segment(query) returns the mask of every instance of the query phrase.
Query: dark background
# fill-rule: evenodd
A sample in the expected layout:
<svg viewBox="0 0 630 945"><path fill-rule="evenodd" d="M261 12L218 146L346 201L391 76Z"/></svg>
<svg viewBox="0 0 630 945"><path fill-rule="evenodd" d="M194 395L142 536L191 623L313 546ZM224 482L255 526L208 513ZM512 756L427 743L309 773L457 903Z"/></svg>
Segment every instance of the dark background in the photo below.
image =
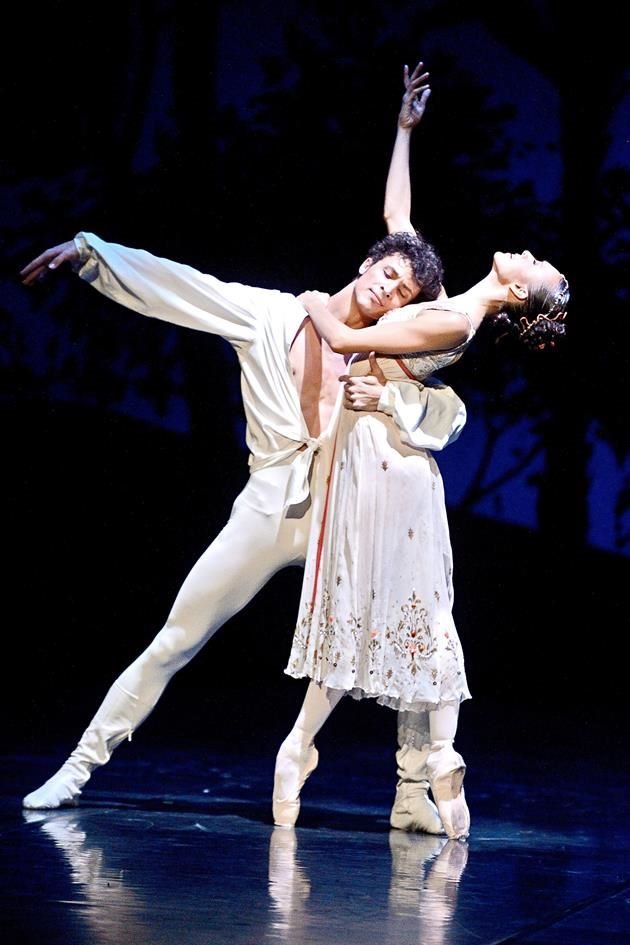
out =
<svg viewBox="0 0 630 945"><path fill-rule="evenodd" d="M443 458L455 559L456 614L474 699L464 710L461 739L515 737L526 745L557 736L578 749L618 734L625 709L628 558L628 62L623 29L611 3L566 22L564 4L523 2L497 17L486 3L421 2L392 8L365 1L357 13L327 2L287 2L280 13L251 4L160 1L93 8L59 2L10 12L2 91L3 136L1 397L4 450L6 712L11 720L9 741L37 749L57 740L74 744L113 679L160 629L183 577L225 521L247 474L236 359L222 340L136 316L108 302L68 272L33 290L20 286L18 270L41 251L83 229L235 280L293 291L316 287L332 292L350 280L372 242L383 234L382 196L402 86L402 63L426 59L434 92L413 149L414 219L442 253L451 294L485 274L495 249L530 250L566 271L572 290L568 339L560 352L541 359L498 349L482 331L466 358L444 375L469 405L469 427ZM217 745L275 744L297 710L304 686L282 675L293 628L302 571L280 573L174 680L142 735ZM342 705L325 738L391 738L395 714L373 705Z"/></svg>

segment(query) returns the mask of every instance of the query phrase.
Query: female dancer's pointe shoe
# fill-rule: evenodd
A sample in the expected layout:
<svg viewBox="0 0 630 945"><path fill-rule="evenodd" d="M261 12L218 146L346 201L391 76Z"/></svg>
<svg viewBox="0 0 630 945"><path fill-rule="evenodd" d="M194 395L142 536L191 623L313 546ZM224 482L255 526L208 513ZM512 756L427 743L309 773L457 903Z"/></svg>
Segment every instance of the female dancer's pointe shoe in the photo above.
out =
<svg viewBox="0 0 630 945"><path fill-rule="evenodd" d="M300 809L300 792L306 780L318 765L318 751L312 743L303 750L298 742L287 738L280 748L276 760L274 779L273 800L273 817L275 826L293 827L297 820Z"/></svg>
<svg viewBox="0 0 630 945"><path fill-rule="evenodd" d="M470 826L470 816L465 799L463 784L466 767L462 756L455 751L449 742L432 749L427 760L427 766L432 793L448 838L456 840L465 839L469 836Z"/></svg>

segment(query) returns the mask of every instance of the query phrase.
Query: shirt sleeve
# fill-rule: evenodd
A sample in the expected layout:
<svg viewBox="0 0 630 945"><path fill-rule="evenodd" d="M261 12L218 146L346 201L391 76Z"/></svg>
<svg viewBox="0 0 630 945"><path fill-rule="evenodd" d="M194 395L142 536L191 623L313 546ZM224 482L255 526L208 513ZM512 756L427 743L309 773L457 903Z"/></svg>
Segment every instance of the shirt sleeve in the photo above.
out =
<svg viewBox="0 0 630 945"><path fill-rule="evenodd" d="M410 381L387 382L380 398L378 409L391 416L400 432L401 438L406 444L414 448L439 451L457 440L466 422L467 417L465 405L452 388L437 382L427 382L423 385Z"/></svg>
<svg viewBox="0 0 630 945"><path fill-rule="evenodd" d="M237 347L253 341L257 319L265 315L283 292L223 282L211 275L202 273L189 266L153 255L149 252L103 241L93 233L81 232L74 239L81 261L75 268L80 277L110 299L143 315L164 320L174 324L219 335Z"/></svg>

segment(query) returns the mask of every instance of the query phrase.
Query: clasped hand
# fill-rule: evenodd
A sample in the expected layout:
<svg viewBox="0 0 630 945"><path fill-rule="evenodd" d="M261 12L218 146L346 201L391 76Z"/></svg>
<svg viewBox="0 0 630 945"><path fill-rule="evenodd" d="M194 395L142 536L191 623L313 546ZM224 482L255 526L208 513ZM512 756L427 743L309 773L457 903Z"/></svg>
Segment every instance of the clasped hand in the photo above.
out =
<svg viewBox="0 0 630 945"><path fill-rule="evenodd" d="M387 381L377 362L375 352L369 353L370 373L365 375L341 375L340 380L344 385L344 407L358 411L377 411L380 398Z"/></svg>

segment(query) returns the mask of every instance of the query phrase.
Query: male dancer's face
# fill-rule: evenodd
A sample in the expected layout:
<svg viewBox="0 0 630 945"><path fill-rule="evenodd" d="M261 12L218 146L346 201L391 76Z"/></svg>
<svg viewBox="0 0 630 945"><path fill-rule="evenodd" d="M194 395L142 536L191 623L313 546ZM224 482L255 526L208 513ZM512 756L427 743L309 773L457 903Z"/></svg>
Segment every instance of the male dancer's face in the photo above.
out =
<svg viewBox="0 0 630 945"><path fill-rule="evenodd" d="M359 313L368 321L377 321L383 314L413 301L422 289L413 274L410 262L401 254L393 254L373 262L370 258L366 259L360 268L359 275L355 281L354 298Z"/></svg>

